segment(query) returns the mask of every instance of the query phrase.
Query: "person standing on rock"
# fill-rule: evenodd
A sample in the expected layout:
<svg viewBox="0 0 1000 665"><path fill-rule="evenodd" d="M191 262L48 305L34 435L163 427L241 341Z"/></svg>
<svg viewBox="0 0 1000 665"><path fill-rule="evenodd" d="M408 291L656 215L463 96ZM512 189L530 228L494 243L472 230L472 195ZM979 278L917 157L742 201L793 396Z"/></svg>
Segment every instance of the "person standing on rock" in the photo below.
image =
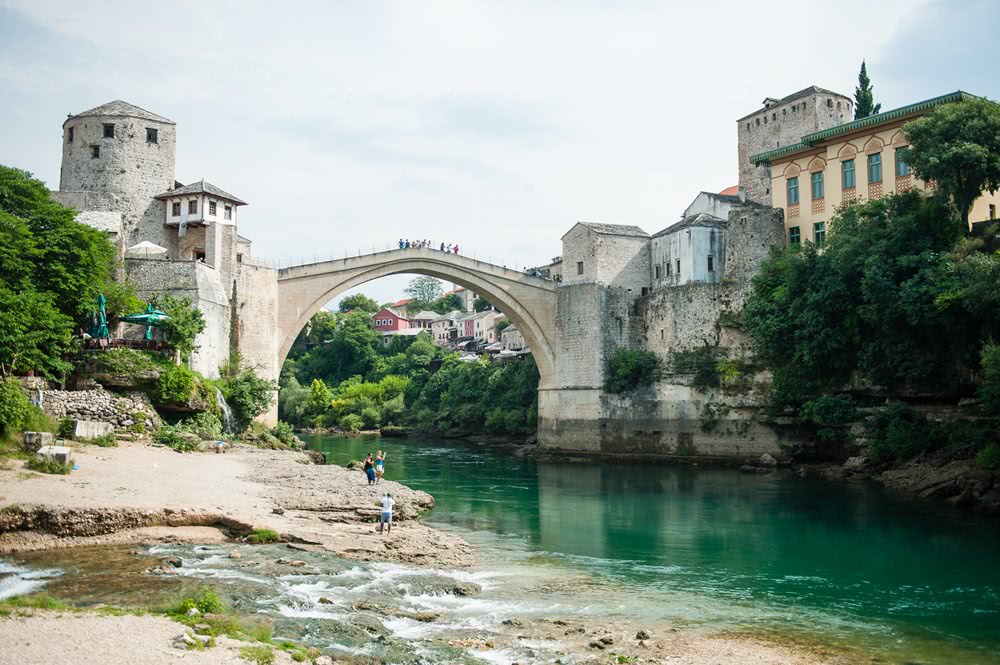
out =
<svg viewBox="0 0 1000 665"><path fill-rule="evenodd" d="M375 457L375 469L376 483L380 482L383 476L384 470L384 461L386 454L379 450L378 450Z"/></svg>
<svg viewBox="0 0 1000 665"><path fill-rule="evenodd" d="M382 499L382 504L379 528L379 533L382 533L384 528L386 533L391 532L392 514L394 504L394 500L391 494L387 492Z"/></svg>
<svg viewBox="0 0 1000 665"><path fill-rule="evenodd" d="M376 479L374 468L373 458L370 452L364 461L364 471L368 481L368 485L373 485Z"/></svg>

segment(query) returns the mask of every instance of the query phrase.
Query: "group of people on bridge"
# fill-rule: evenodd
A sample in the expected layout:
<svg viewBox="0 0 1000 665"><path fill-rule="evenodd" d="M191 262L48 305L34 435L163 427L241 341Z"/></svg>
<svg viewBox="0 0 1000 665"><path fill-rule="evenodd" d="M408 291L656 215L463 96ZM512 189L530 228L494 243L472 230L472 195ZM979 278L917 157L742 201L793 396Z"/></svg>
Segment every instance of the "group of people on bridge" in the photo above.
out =
<svg viewBox="0 0 1000 665"><path fill-rule="evenodd" d="M430 248L434 245L428 240L418 240L400 239L398 242L399 249L420 248ZM457 254L459 253L459 247L457 243L453 245L449 243L446 244L442 242L439 249L443 252Z"/></svg>

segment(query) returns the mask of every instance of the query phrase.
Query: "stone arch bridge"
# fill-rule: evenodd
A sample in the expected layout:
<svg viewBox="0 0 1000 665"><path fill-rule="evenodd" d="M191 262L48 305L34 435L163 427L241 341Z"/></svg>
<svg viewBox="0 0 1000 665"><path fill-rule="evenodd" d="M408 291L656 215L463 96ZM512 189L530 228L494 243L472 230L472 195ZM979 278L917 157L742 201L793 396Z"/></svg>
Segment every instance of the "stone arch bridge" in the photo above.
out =
<svg viewBox="0 0 1000 665"><path fill-rule="evenodd" d="M554 385L555 376L556 286L554 282L472 258L427 248L408 248L326 261L280 269L278 273L277 334L277 367L279 371L300 331L320 308L346 290L385 276L406 273L426 275L450 281L481 295L510 318L524 337L531 350L540 374L540 390Z"/></svg>

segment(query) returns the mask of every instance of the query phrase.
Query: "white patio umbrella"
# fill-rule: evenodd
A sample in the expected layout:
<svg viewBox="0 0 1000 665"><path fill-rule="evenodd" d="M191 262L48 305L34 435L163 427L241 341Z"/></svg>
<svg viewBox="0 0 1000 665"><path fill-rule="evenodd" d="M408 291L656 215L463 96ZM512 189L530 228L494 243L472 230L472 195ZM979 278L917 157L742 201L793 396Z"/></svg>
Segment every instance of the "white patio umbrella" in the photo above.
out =
<svg viewBox="0 0 1000 665"><path fill-rule="evenodd" d="M146 258L153 256L167 253L167 249L149 241L143 241L127 248L126 252L133 255L142 256Z"/></svg>

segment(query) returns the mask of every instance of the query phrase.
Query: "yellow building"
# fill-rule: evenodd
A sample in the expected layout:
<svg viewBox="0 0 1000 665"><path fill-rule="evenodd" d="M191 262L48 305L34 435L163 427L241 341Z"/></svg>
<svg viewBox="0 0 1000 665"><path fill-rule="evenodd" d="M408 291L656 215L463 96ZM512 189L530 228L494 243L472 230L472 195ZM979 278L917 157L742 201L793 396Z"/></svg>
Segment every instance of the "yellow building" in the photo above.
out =
<svg viewBox="0 0 1000 665"><path fill-rule="evenodd" d="M829 221L841 203L877 199L885 195L905 192L915 187L926 190L927 186L912 174L909 165L900 158L900 150L908 146L902 130L905 124L924 115L939 105L973 97L967 93L958 91L900 108L839 125L803 136L800 142L751 156L752 164L770 166L772 206L784 209L787 242L792 245L808 241L823 245ZM1000 192L986 193L976 201L970 215L970 223L997 218L1000 207Z"/></svg>

